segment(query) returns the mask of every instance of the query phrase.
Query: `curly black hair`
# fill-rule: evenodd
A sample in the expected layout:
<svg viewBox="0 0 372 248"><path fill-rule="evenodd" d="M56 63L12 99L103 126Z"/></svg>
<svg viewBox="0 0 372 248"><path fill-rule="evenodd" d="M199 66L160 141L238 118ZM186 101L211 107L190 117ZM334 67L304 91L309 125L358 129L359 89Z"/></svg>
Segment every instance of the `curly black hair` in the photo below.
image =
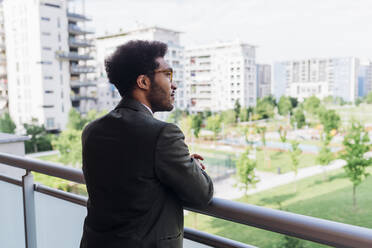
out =
<svg viewBox="0 0 372 248"><path fill-rule="evenodd" d="M136 83L137 77L140 75L147 75L152 79L153 75L152 72L160 66L155 60L160 57L164 57L167 51L167 44L157 41L132 40L118 47L112 55L105 59L105 68L110 83L114 84L122 97L130 95Z"/></svg>

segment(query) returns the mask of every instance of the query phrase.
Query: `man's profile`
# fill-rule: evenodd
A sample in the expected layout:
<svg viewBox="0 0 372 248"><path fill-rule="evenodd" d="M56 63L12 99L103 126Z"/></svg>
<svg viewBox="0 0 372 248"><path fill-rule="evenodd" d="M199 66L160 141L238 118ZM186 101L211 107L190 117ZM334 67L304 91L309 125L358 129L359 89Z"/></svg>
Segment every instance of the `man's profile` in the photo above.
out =
<svg viewBox="0 0 372 248"><path fill-rule="evenodd" d="M169 111L173 109L176 86L172 81L172 70L164 59L168 46L162 42L137 41L129 42L119 47L105 62L106 70L110 83L114 84L123 98L115 109L101 118L91 123L85 128L82 136L83 150L83 170L89 196L87 211L80 248L113 248L182 247L183 237L183 206L204 207L211 201L213 194L213 183L197 159L202 159L200 155L190 155L188 148L184 142L184 135L176 125L153 119L153 113L159 111Z"/></svg>

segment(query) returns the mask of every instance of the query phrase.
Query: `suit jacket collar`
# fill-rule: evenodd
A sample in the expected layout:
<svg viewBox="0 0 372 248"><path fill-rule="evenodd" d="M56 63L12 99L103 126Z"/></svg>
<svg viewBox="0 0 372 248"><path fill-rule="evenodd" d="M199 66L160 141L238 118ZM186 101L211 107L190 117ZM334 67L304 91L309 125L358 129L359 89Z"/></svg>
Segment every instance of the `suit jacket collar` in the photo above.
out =
<svg viewBox="0 0 372 248"><path fill-rule="evenodd" d="M151 116L152 118L153 116L153 114L140 102L132 98L131 98L125 97L127 98L122 98L122 99L116 107L115 109L124 108L129 108L133 110L138 111Z"/></svg>

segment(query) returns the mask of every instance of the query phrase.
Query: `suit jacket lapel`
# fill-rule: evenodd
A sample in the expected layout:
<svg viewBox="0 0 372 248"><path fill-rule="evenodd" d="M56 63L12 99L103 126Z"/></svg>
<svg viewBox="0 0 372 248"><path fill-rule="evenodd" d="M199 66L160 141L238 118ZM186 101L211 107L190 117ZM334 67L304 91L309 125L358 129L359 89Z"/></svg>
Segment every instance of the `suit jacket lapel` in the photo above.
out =
<svg viewBox="0 0 372 248"><path fill-rule="evenodd" d="M119 103L115 108L115 109L124 108L129 108L136 111L143 112L143 113L151 116L152 118L153 116L151 112L150 114L150 112L143 104L138 101L131 98L122 98L122 99Z"/></svg>

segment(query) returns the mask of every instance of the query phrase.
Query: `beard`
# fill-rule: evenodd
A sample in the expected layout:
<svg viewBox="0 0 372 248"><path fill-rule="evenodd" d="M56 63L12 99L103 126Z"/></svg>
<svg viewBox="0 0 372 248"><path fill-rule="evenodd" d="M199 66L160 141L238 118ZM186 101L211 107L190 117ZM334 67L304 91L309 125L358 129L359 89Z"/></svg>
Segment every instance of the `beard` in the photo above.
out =
<svg viewBox="0 0 372 248"><path fill-rule="evenodd" d="M159 86L159 85L153 78L151 81L151 85L150 92L148 96L148 98L152 107L152 110L155 114L155 112L164 111L171 111L174 107L171 99L170 92L167 92L167 90Z"/></svg>

